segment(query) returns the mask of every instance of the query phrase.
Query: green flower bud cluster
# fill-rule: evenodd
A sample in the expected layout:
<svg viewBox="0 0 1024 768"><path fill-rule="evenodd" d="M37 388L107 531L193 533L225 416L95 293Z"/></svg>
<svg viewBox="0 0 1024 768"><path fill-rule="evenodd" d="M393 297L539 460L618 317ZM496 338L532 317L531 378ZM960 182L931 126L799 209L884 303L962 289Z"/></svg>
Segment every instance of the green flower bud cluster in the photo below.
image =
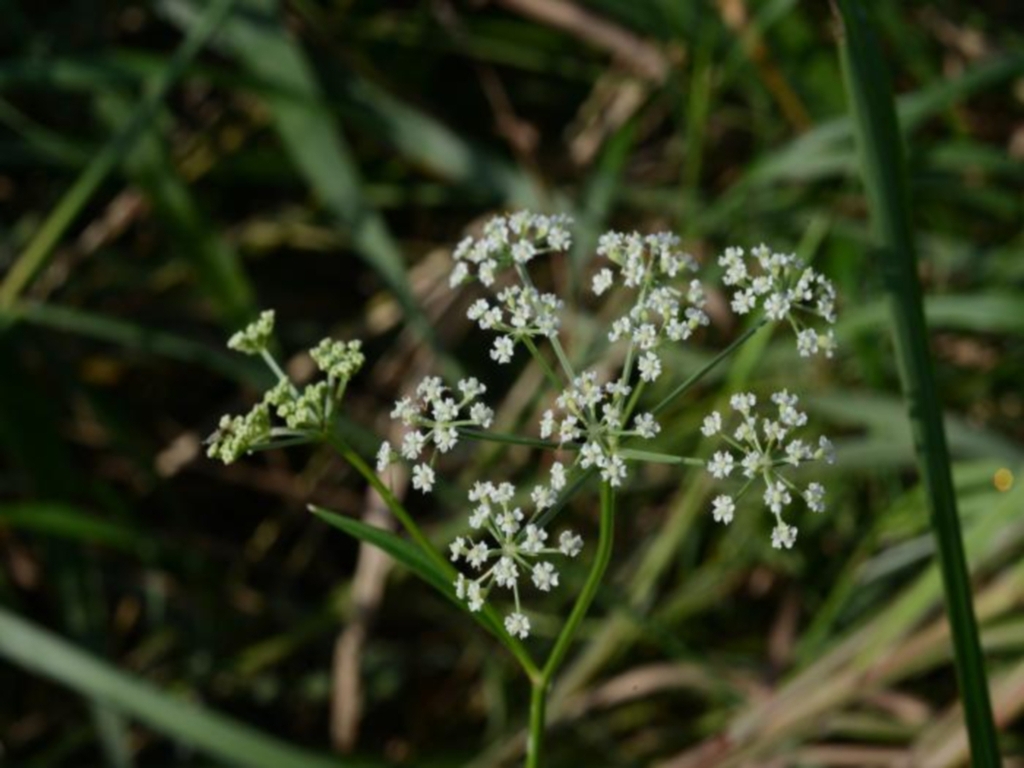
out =
<svg viewBox="0 0 1024 768"><path fill-rule="evenodd" d="M342 399L349 380L360 370L365 361L360 340L346 342L326 338L309 351L318 369L326 374L326 379L314 382L300 389L287 376L271 354L269 348L274 325L274 311L264 312L248 327L232 336L228 343L229 348L247 354L260 355L279 380L248 413L240 416L223 416L218 429L209 439L208 455L229 464L249 452L278 445L311 442L322 439L331 426L337 407ZM273 426L272 415L283 422L285 426Z"/></svg>
<svg viewBox="0 0 1024 768"><path fill-rule="evenodd" d="M320 370L336 380L347 381L360 370L365 361L365 357L361 351L362 343L358 340L347 342L325 338L314 348L309 353Z"/></svg>
<svg viewBox="0 0 1024 768"><path fill-rule="evenodd" d="M269 408L265 402L261 402L246 414L237 416L223 416L215 433L210 437L207 455L211 458L219 459L225 464L232 463L256 447L269 441L271 437L271 425Z"/></svg>
<svg viewBox="0 0 1024 768"><path fill-rule="evenodd" d="M241 331L235 333L229 340L227 346L231 349L242 353L251 355L260 354L267 349L274 328L275 314L273 310L268 310L261 313L258 319Z"/></svg>

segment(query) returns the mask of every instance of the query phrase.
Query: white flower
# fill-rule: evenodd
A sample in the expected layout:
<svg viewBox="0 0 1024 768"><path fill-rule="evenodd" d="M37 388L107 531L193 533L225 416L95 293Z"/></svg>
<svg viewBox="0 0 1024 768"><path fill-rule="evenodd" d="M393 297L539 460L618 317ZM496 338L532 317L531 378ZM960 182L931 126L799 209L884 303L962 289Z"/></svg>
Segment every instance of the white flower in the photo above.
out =
<svg viewBox="0 0 1024 768"><path fill-rule="evenodd" d="M531 499L538 510L548 509L554 505L556 499L556 495L552 488L541 485L536 485L531 493Z"/></svg>
<svg viewBox="0 0 1024 768"><path fill-rule="evenodd" d="M491 552L483 542L477 542L473 547L469 548L466 554L466 560L475 570L480 570L489 557Z"/></svg>
<svg viewBox="0 0 1024 768"><path fill-rule="evenodd" d="M540 437L543 439L547 439L552 435L554 428L554 414L552 410L548 409L543 413L540 424Z"/></svg>
<svg viewBox="0 0 1024 768"><path fill-rule="evenodd" d="M822 484L815 482L811 482L808 486L804 494L804 498L809 508L813 511L819 513L825 510L824 498L825 490Z"/></svg>
<svg viewBox="0 0 1024 768"><path fill-rule="evenodd" d="M505 617L504 624L505 628L508 633L514 637L524 639L529 635L530 629L530 623L528 618L521 613L515 612Z"/></svg>
<svg viewBox="0 0 1024 768"><path fill-rule="evenodd" d="M433 469L427 464L420 464L414 467L412 474L412 484L414 489L419 490L424 493L429 493L433 488L435 481L435 474Z"/></svg>
<svg viewBox="0 0 1024 768"><path fill-rule="evenodd" d="M730 400L730 404L733 409L745 415L757 404L756 396L751 393L738 393L731 396Z"/></svg>
<svg viewBox="0 0 1024 768"><path fill-rule="evenodd" d="M808 328L798 332L797 337L797 346L798 352L801 357L809 357L816 354L819 350L818 335L816 331Z"/></svg>
<svg viewBox="0 0 1024 768"><path fill-rule="evenodd" d="M621 481L626 477L626 467L624 462L619 455L613 455L605 461L601 469L601 475L602 479L613 487L617 487L621 485Z"/></svg>
<svg viewBox="0 0 1024 768"><path fill-rule="evenodd" d="M582 468L587 469L595 465L600 466L603 464L604 454L600 445L595 442L587 442L582 448L579 453L579 463Z"/></svg>
<svg viewBox="0 0 1024 768"><path fill-rule="evenodd" d="M535 565L532 571L532 580L534 584L539 590L549 592L553 587L557 587L559 582L559 577L557 572L552 564L548 562L540 562Z"/></svg>
<svg viewBox="0 0 1024 768"><path fill-rule="evenodd" d="M401 452L402 457L410 461L418 459L424 448L426 441L426 436L416 430L405 434L402 441Z"/></svg>
<svg viewBox="0 0 1024 768"><path fill-rule="evenodd" d="M467 552L466 541L463 537L459 536L449 546L450 558L453 562L457 562L459 558Z"/></svg>
<svg viewBox="0 0 1024 768"><path fill-rule="evenodd" d="M470 377L459 381L457 386L462 395L469 400L475 399L486 392L487 388L479 380L474 377Z"/></svg>
<svg viewBox="0 0 1024 768"><path fill-rule="evenodd" d="M708 438L718 433L722 427L722 419L719 411L714 411L704 418L701 430L702 434Z"/></svg>
<svg viewBox="0 0 1024 768"><path fill-rule="evenodd" d="M831 441L826 436L821 436L819 439L819 450L815 453L814 458L823 458L829 464L834 464L836 460L835 450Z"/></svg>
<svg viewBox="0 0 1024 768"><path fill-rule="evenodd" d="M469 414L470 420L482 427L486 429L490 427L493 421L494 411L483 403L476 403L471 406Z"/></svg>
<svg viewBox="0 0 1024 768"><path fill-rule="evenodd" d="M773 548L780 549L789 549L793 547L796 541L797 531L795 527L788 525L780 520L772 532L771 540Z"/></svg>
<svg viewBox="0 0 1024 768"><path fill-rule="evenodd" d="M641 379L646 382L654 382L662 372L661 362L655 353L648 351L641 356L638 361L638 367Z"/></svg>
<svg viewBox="0 0 1024 768"><path fill-rule="evenodd" d="M552 464L550 471L551 479L551 486L553 490L558 491L563 490L566 484L566 472L562 463L557 461Z"/></svg>
<svg viewBox="0 0 1024 768"><path fill-rule="evenodd" d="M733 298L731 304L733 311L740 315L748 314L756 305L756 298L752 290L737 292Z"/></svg>
<svg viewBox="0 0 1024 768"><path fill-rule="evenodd" d="M731 453L724 451L718 451L713 456L706 468L715 479L723 479L731 474L734 468L734 458Z"/></svg>
<svg viewBox="0 0 1024 768"><path fill-rule="evenodd" d="M561 532L559 540L559 549L561 553L571 558L578 556L582 550L583 546L583 539L578 535L568 531Z"/></svg>
<svg viewBox="0 0 1024 768"><path fill-rule="evenodd" d="M510 362L513 354L513 341L511 337L507 336L500 336L495 339L490 354L491 358L500 364L506 364Z"/></svg>
<svg viewBox="0 0 1024 768"><path fill-rule="evenodd" d="M378 473L384 472L390 465L393 460L393 449L388 441L383 441L377 453L376 460L376 468Z"/></svg>
<svg viewBox="0 0 1024 768"><path fill-rule="evenodd" d="M713 508L712 512L714 521L728 525L733 520L735 508L734 500L729 495L719 495L713 501Z"/></svg>
<svg viewBox="0 0 1024 768"><path fill-rule="evenodd" d="M604 268L597 273L593 278L592 284L593 292L599 296L606 292L613 285L613 274L610 269Z"/></svg>
<svg viewBox="0 0 1024 768"><path fill-rule="evenodd" d="M647 439L653 438L660 432L661 428L651 413L641 413L634 420L634 428L639 435Z"/></svg>
<svg viewBox="0 0 1024 768"><path fill-rule="evenodd" d="M514 559L504 554L498 561L492 572L496 583L500 586L511 589L518 584L519 571Z"/></svg>

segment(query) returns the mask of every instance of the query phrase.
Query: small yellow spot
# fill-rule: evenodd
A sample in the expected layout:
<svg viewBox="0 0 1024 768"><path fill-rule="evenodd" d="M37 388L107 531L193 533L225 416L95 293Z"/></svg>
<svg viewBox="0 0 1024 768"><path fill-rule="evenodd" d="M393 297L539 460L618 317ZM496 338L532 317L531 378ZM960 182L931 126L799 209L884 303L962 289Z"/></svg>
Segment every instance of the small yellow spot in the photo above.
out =
<svg viewBox="0 0 1024 768"><path fill-rule="evenodd" d="M1011 489L1014 480L1012 472L1006 468L1001 468L995 472L993 479L993 484L998 491L1005 492Z"/></svg>

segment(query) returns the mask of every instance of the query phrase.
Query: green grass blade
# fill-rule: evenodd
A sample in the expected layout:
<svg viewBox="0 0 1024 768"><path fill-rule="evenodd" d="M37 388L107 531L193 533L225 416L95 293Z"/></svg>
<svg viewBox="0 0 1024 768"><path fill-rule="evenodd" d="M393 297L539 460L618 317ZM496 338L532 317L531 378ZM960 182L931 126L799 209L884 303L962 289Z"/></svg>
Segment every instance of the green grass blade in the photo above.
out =
<svg viewBox="0 0 1024 768"><path fill-rule="evenodd" d="M9 322L23 321L64 333L79 335L116 345L128 350L146 355L167 357L181 362L205 367L226 377L261 390L273 385L274 379L264 365L247 357L230 354L222 349L181 336L133 322L65 306L23 301L7 312L0 310L0 327Z"/></svg>
<svg viewBox="0 0 1024 768"><path fill-rule="evenodd" d="M124 524L102 519L80 508L59 502L40 501L0 504L0 529L12 527L36 532L81 543L104 545L127 552L141 553L156 551L157 545L144 532Z"/></svg>
<svg viewBox="0 0 1024 768"><path fill-rule="evenodd" d="M102 661L58 636L0 607L0 656L29 672L43 676L134 718L179 742L187 744L227 765L249 768L353 768L379 764L321 756L287 744L220 713L175 697Z"/></svg>
<svg viewBox="0 0 1024 768"><path fill-rule="evenodd" d="M409 283L405 261L383 218L366 198L360 173L352 152L337 126L323 106L325 97L315 72L305 53L289 34L279 15L277 0L239 0L238 10L223 25L223 42L249 72L271 87L263 92L263 97L272 113L278 134L293 162L334 218L350 232L356 253L374 269L402 306L413 327L437 349L436 338L431 324L416 301ZM194 6L186 2L174 2L167 6L175 22L194 29Z"/></svg>
<svg viewBox="0 0 1024 768"><path fill-rule="evenodd" d="M145 191L157 214L166 224L167 233L182 256L192 264L201 287L213 303L220 318L226 326L232 330L244 325L256 315L255 292L236 252L216 232L169 159L157 132L146 126L124 161L126 172ZM97 110L113 130L129 123L133 105L125 95L109 89L96 97Z"/></svg>
<svg viewBox="0 0 1024 768"><path fill-rule="evenodd" d="M215 0L191 29L152 89L146 93L127 125L98 153L61 198L10 270L0 288L0 308L9 309L47 261L58 242L106 178L131 149L142 132L154 118L166 94L217 28L233 4L234 0Z"/></svg>
<svg viewBox="0 0 1024 768"><path fill-rule="evenodd" d="M901 134L881 53L864 10L858 0L838 0L842 24L840 52L852 112L878 257L893 315L895 344L903 389L908 404L918 461L928 495L955 652L955 663L974 765L980 768L1001 765L987 681L972 600L971 584L965 555L942 417L942 409L935 383L917 268L915 246L910 223Z"/></svg>

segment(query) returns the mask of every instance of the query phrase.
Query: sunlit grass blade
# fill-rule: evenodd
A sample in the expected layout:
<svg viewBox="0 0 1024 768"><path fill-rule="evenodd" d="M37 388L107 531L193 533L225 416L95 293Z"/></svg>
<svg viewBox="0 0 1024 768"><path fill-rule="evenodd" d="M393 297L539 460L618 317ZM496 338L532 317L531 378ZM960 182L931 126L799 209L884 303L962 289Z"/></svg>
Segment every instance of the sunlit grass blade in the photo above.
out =
<svg viewBox="0 0 1024 768"><path fill-rule="evenodd" d="M0 656L30 672L43 676L138 720L175 740L188 745L229 765L255 768L362 768L380 763L324 757L287 744L217 712L169 694L87 653L60 637L0 607Z"/></svg>
<svg viewBox="0 0 1024 768"><path fill-rule="evenodd" d="M147 91L128 122L91 161L49 214L25 249L11 268L0 287L0 307L9 308L30 283L52 254L54 248L109 174L132 148L144 129L151 123L168 91L218 27L235 0L215 0L207 8L199 20L191 29L160 76Z"/></svg>
<svg viewBox="0 0 1024 768"><path fill-rule="evenodd" d="M999 766L1001 762L972 598L972 589L964 551L939 397L936 388L917 269L917 260L911 227L900 130L882 56L863 6L855 0L838 0L842 25L840 49L877 250L875 262L884 278L893 317L895 345L904 393L907 400L917 455L928 497L955 651L955 663L975 767Z"/></svg>

